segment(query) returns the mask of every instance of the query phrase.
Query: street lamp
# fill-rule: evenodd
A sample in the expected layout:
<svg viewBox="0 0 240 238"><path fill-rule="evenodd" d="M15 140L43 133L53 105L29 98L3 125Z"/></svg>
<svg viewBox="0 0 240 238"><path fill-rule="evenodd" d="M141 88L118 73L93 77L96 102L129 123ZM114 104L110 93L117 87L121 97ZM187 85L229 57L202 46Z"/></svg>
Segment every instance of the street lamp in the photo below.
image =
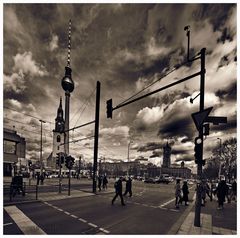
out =
<svg viewBox="0 0 240 238"><path fill-rule="evenodd" d="M132 142L133 141L129 141L128 146L128 158L127 156L128 161L128 165L127 168L128 166L127 172L127 176L129 176L129 157L130 145Z"/></svg>
<svg viewBox="0 0 240 238"><path fill-rule="evenodd" d="M43 166L42 165L43 161L42 160L42 123L46 123L46 122L40 119L39 121L41 122L41 134L40 149L40 174L42 175Z"/></svg>
<svg viewBox="0 0 240 238"><path fill-rule="evenodd" d="M218 176L220 179L221 171L221 165L222 167L221 161L222 147L222 139L221 138L217 138L219 141L219 159L220 163Z"/></svg>

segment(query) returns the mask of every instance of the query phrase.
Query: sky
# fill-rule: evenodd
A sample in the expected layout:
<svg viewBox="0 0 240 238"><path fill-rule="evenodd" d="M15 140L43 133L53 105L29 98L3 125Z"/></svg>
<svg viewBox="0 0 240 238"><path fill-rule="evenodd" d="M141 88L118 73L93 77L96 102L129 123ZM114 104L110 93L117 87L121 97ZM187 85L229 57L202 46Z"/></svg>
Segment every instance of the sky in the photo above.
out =
<svg viewBox="0 0 240 238"><path fill-rule="evenodd" d="M62 97L64 106L65 96L61 83L67 62L68 24L70 18L72 22L71 49L71 58L72 78L75 84L75 88L70 97L70 128L95 120L96 81L101 81L101 91L99 143L99 157L105 157L106 161L127 160L129 142L130 144L129 155L131 160L143 158L157 165L161 165L163 148L167 141L172 146L171 165L177 165L184 161L186 165L195 170L194 155L194 140L198 133L191 116L192 113L199 111L199 96L190 104L190 99L198 95L200 88L200 76L196 77L163 91L159 92L113 111L113 119L106 118L106 101L112 97L114 107L147 87L147 88L136 96L140 96L200 71L200 60L179 67L187 58L187 39L184 27L190 25L190 57L195 56L202 48L206 49L205 108L213 107L210 116L227 116L229 124L210 125L210 134L204 141L204 158L209 159L212 149L219 146L219 137L223 141L236 135L237 95L236 91L237 77L237 69L236 4L122 4L118 3L106 4L21 4L6 3L3 6L3 71L4 75L3 84L4 128L15 129L22 136L26 138L27 148L26 159L38 159L40 155L40 119L47 121L43 126L43 158L47 158L52 151L52 134L60 98ZM70 154L77 158L82 155L85 160L92 161L94 140L91 138L70 144ZM70 141L76 140L94 135L94 124L74 130L70 134ZM156 81L152 86L146 87Z"/></svg>

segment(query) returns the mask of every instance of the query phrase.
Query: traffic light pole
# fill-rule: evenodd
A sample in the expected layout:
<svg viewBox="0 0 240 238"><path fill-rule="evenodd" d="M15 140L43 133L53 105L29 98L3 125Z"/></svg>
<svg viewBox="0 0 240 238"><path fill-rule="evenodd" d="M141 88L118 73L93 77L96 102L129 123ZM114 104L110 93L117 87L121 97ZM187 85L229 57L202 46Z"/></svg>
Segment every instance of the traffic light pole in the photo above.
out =
<svg viewBox="0 0 240 238"><path fill-rule="evenodd" d="M70 192L71 182L71 169L69 169L69 173L68 186L68 196L70 196Z"/></svg>
<svg viewBox="0 0 240 238"><path fill-rule="evenodd" d="M60 162L59 173L59 193L61 193L61 185L62 187L61 180L62 182L61 177L61 168L62 166Z"/></svg>
<svg viewBox="0 0 240 238"><path fill-rule="evenodd" d="M96 99L95 117L95 131L94 138L95 136L94 143L94 153L93 170L93 183L92 190L93 188L93 193L96 193L96 173L97 169L98 151L98 146L99 128L99 120L100 102L100 89L101 85L99 81L97 81Z"/></svg>
<svg viewBox="0 0 240 238"><path fill-rule="evenodd" d="M200 160L197 165L197 175L199 182L198 184L197 182L196 195L195 211L194 226L200 227L201 226L200 222L201 210L201 196L202 176L202 165L203 157L202 159L203 151L203 126L202 124L199 128L199 137L201 140L201 156ZM204 104L205 84L205 72L206 74L205 65L205 60L206 48L202 48L200 54L201 54L200 58L201 60L200 87L200 105L199 109L200 111L204 111Z"/></svg>

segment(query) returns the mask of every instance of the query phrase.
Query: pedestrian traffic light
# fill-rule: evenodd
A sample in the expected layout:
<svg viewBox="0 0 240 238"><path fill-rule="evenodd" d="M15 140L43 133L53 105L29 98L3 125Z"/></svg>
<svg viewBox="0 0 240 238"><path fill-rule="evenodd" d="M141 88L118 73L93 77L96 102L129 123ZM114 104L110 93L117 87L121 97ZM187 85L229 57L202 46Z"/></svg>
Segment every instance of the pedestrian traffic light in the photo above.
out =
<svg viewBox="0 0 240 238"><path fill-rule="evenodd" d="M106 104L107 108L107 118L112 118L112 99L108 99L110 100L107 100Z"/></svg>
<svg viewBox="0 0 240 238"><path fill-rule="evenodd" d="M202 164L202 139L200 137L196 137L195 140L195 145L194 149L195 155L194 153L195 159L195 163L198 164Z"/></svg>

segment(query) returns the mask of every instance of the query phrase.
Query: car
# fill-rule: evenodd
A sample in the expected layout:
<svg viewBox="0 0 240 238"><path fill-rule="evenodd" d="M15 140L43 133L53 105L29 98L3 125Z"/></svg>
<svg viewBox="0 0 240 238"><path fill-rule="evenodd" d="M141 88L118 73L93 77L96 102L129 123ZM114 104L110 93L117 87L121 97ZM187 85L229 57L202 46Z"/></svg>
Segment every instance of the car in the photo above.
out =
<svg viewBox="0 0 240 238"><path fill-rule="evenodd" d="M154 179L152 178L146 178L145 180L144 178L144 183L155 183Z"/></svg>

